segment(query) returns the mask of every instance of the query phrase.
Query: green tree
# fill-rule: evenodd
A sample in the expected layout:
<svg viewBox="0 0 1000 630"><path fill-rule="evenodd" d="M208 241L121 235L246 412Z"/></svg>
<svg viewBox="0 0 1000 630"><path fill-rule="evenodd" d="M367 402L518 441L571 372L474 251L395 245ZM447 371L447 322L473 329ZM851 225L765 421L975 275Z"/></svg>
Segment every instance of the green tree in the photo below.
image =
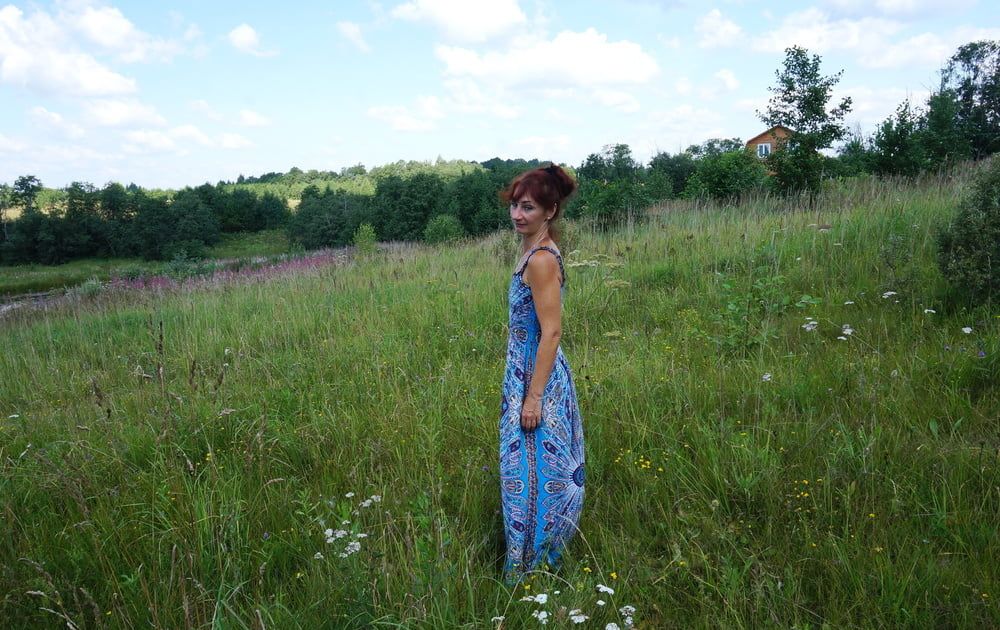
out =
<svg viewBox="0 0 1000 630"><path fill-rule="evenodd" d="M695 173L689 178L683 195L690 198L701 197L710 197L718 200L737 201L747 193L764 185L767 178L767 172L763 162L741 146L738 150L710 154L696 161L697 165Z"/></svg>
<svg viewBox="0 0 1000 630"><path fill-rule="evenodd" d="M865 136L859 127L852 131L838 151L837 160L838 175L845 176L855 176L872 172L872 156L871 139Z"/></svg>
<svg viewBox="0 0 1000 630"><path fill-rule="evenodd" d="M963 44L948 61L942 73L942 91L953 90L958 106L957 119L970 143L972 157L978 159L1000 151L1000 42L984 40Z"/></svg>
<svg viewBox="0 0 1000 630"><path fill-rule="evenodd" d="M740 138L736 137L732 138L713 138L706 141L699 145L692 145L685 151L695 159L711 156L716 156L725 153L740 151L744 149L744 144Z"/></svg>
<svg viewBox="0 0 1000 630"><path fill-rule="evenodd" d="M696 169L696 163L692 154L688 152L683 152L673 155L662 152L653 156L648 167L648 173L651 178L662 175L669 180L671 194L679 194L685 189L688 180L694 173Z"/></svg>
<svg viewBox="0 0 1000 630"><path fill-rule="evenodd" d="M41 181L36 177L32 175L24 175L17 178L14 183L12 190L13 198L14 203L19 206L25 211L37 209L36 202L37 195L40 193L43 187Z"/></svg>
<svg viewBox="0 0 1000 630"><path fill-rule="evenodd" d="M777 84L769 88L772 95L765 113L758 112L758 116L767 125L782 125L792 130L791 138L768 156L768 165L775 174L775 181L780 191L791 192L806 190L814 195L820 188L825 162L820 150L831 147L834 142L843 138L848 132L842 120L851 109L851 97L846 97L833 107L828 109L834 86L838 83L843 71L830 76L820 75L820 58L817 54L810 57L805 49L795 46L785 49L786 56L781 70L776 71Z"/></svg>
<svg viewBox="0 0 1000 630"><path fill-rule="evenodd" d="M0 184L0 227L2 227L2 232L0 232L0 243L8 239L7 221L8 211L13 205L13 192L9 184Z"/></svg>
<svg viewBox="0 0 1000 630"><path fill-rule="evenodd" d="M957 293L963 293L975 303L984 303L1000 298L1000 203L1000 158L994 157L989 165L974 182L971 193L961 204L953 220L937 233L937 262L942 273Z"/></svg>
<svg viewBox="0 0 1000 630"><path fill-rule="evenodd" d="M972 156L972 149L969 135L965 132L959 111L960 107L954 90L943 89L929 96L922 122L923 132L921 141L929 166L943 166Z"/></svg>
<svg viewBox="0 0 1000 630"><path fill-rule="evenodd" d="M460 221L455 216L448 214L441 214L434 217L428 222L423 235L425 243L434 244L452 242L457 240L464 236L464 230Z"/></svg>
<svg viewBox="0 0 1000 630"><path fill-rule="evenodd" d="M906 100L896 108L896 112L881 124L874 135L872 157L873 170L880 175L915 175L922 171L927 165L922 139L921 116L911 111L910 102Z"/></svg>

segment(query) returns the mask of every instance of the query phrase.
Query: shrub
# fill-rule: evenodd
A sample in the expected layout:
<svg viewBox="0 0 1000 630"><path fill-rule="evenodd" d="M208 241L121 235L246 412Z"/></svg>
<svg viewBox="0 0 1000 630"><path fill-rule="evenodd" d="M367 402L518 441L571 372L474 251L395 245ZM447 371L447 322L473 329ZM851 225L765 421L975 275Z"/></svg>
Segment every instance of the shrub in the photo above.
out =
<svg viewBox="0 0 1000 630"><path fill-rule="evenodd" d="M440 214L431 219L428 223L424 231L424 241L429 244L435 244L455 241L461 238L464 234L463 228L459 220L455 216L444 214Z"/></svg>
<svg viewBox="0 0 1000 630"><path fill-rule="evenodd" d="M373 226L369 223L363 223L358 227L353 236L353 243L356 248L359 255L369 255L374 253L376 245L376 234Z"/></svg>
<svg viewBox="0 0 1000 630"><path fill-rule="evenodd" d="M938 267L954 289L967 294L972 301L979 303L991 301L995 295L1000 294L1000 159L995 158L974 183L971 195L962 202L954 219L938 233Z"/></svg>

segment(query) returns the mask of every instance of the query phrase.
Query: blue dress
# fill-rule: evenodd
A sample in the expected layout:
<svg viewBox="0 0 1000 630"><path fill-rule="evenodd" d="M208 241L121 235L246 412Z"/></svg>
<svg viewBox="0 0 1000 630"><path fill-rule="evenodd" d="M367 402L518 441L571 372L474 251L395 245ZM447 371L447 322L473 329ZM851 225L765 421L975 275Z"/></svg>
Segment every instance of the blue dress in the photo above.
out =
<svg viewBox="0 0 1000 630"><path fill-rule="evenodd" d="M560 254L550 247L539 247L530 251L523 265L513 275L509 289L509 330L499 426L501 492L507 551L504 572L507 584L516 583L527 572L545 564L554 569L558 567L562 549L577 529L584 493L584 457L582 423L571 373L563 351L559 349L541 401L541 421L534 431L524 432L520 425L522 404L531 381L541 333L531 290L521 278L531 256L541 248L557 256L562 276L560 294L564 291L565 275Z"/></svg>

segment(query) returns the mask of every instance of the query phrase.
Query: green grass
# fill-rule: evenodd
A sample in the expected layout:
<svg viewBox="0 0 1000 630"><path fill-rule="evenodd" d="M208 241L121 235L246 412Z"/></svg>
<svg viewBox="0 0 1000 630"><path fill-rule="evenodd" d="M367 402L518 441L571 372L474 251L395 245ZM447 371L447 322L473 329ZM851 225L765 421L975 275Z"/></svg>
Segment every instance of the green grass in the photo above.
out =
<svg viewBox="0 0 1000 630"><path fill-rule="evenodd" d="M162 273L166 263L126 258L112 259L82 259L59 265L34 265L0 266L0 297L72 287L83 283L92 278L107 280L125 270L138 271L148 274ZM287 252L289 248L287 236L282 230L266 230L255 233L224 234L220 242L208 249L208 258L217 259L247 258L257 256L270 256Z"/></svg>
<svg viewBox="0 0 1000 630"><path fill-rule="evenodd" d="M996 627L1000 547L1000 454L997 311L953 305L933 264L934 225L949 217L966 181L928 178L914 184L862 182L827 194L813 212L770 210L787 202L768 198L738 209L668 204L644 222L605 235L572 224L563 245L568 264L562 343L577 382L584 421L588 483L581 528L560 574L537 573L528 590L502 586L496 427L506 334L506 287L517 252L509 234L440 250L420 247L267 283L130 297L104 295L42 313L19 313L1 323L6 352L0 353L0 519L0 616L10 628L47 626L196 628L495 627L490 618L503 615L509 628L537 626L530 612L541 607L553 615L549 628L569 626L561 607L583 609L592 628L617 620L619 606L634 605L636 624L644 628ZM367 535L356 554L338 557L347 538L326 544L323 531L342 527ZM550 595L544 606L518 601L525 592ZM597 583L616 590L598 607ZM840 341L844 323L855 331Z"/></svg>

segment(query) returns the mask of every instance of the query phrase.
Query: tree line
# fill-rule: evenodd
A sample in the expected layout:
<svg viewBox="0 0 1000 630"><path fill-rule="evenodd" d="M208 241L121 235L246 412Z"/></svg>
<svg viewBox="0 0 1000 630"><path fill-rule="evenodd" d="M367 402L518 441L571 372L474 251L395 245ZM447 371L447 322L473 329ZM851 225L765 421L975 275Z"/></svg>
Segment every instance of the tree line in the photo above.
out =
<svg viewBox="0 0 1000 630"><path fill-rule="evenodd" d="M349 244L360 226L369 225L379 240L439 240L484 234L508 224L507 210L500 205L498 192L518 173L545 163L533 160L444 161L396 162L368 170L360 164L334 172L297 169L174 191L150 191L109 182L102 190L81 182L49 195L49 208L38 208L43 188L35 176L21 176L12 186L0 185L0 263L55 263L82 257L138 256L162 260L176 255L199 256L225 232L246 232L283 227L293 243L308 249ZM823 76L820 57L796 46L786 49L782 66L776 71L769 104L758 116L763 124L789 127L792 135L763 161L746 149L740 138L713 138L674 154L661 151L644 164L635 159L628 144L612 144L589 156L574 169L580 189L565 211L569 217L586 217L606 226L670 198L712 198L738 204L749 193L766 190L782 194L817 193L829 179L867 175L914 175L925 170L943 168L959 160L984 158L1000 149L1000 42L980 41L961 46L942 68L940 85L921 106L906 101L869 136L849 131L843 121L853 105L849 97L831 104L831 94L842 73ZM15 207L22 213L16 220L8 222L7 211ZM298 199L298 206L291 212L288 201ZM829 154L837 141L842 143L834 154Z"/></svg>
<svg viewBox="0 0 1000 630"><path fill-rule="evenodd" d="M125 187L118 183L110 183L100 190L90 184L75 182L66 188L58 206L42 210L36 202L43 186L36 176L20 176L12 186L0 186L0 210L19 208L20 216L14 221L3 221L3 230L0 236L0 260L8 264L34 263L57 264L85 257L142 257L148 259L169 259L176 256L199 257L226 232L255 231L286 225L289 214L288 205L283 199L269 193L259 196L247 190L225 190L223 186L202 185L196 188L186 188L168 195L147 192L135 186Z"/></svg>

